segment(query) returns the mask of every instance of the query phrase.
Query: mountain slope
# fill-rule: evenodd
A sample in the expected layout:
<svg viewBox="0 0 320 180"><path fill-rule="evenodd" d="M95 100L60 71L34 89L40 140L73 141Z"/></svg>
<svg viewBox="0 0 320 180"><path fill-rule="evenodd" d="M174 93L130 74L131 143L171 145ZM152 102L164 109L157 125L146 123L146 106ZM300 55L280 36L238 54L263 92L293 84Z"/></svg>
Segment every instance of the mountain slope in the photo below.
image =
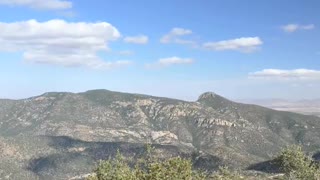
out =
<svg viewBox="0 0 320 180"><path fill-rule="evenodd" d="M295 143L302 144L307 152L315 153L319 150L320 142L320 118L293 113L277 111L253 105L249 105L233 102L213 93L209 92L202 94L196 102L188 102L179 100L135 94L122 93L103 90L94 90L81 93L46 93L40 96L19 100L0 100L0 169L6 168L5 172L0 170L0 177L33 179L37 176L41 179L62 179L90 172L96 160L113 155L114 149L119 149L129 155L140 153L144 143L152 143L158 146L158 154L167 157L176 153L194 158L196 166L210 169L215 168L219 165L226 164L231 166L245 168L253 164L271 159L284 146Z"/></svg>

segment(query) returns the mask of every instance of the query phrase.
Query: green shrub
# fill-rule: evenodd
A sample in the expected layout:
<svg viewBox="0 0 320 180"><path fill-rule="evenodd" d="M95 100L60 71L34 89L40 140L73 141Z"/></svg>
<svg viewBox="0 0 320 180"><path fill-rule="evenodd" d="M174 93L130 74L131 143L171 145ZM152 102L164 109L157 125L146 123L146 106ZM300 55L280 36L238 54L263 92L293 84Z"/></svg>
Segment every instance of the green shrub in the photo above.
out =
<svg viewBox="0 0 320 180"><path fill-rule="evenodd" d="M246 176L242 176L236 171L232 171L225 167L220 167L218 171L212 174L198 171L193 169L191 160L180 158L182 157L173 157L168 159L162 160L153 156L152 155L153 148L151 146L147 146L147 153L145 154L145 158L140 158L132 163L131 159L126 159L118 152L115 158L103 161L100 162L95 170L93 175L87 178L87 180L203 180L207 179L214 180L233 180L250 179ZM261 179L263 178L257 177L255 179Z"/></svg>
<svg viewBox="0 0 320 180"><path fill-rule="evenodd" d="M257 176L248 176L242 175L236 171L232 171L225 167L220 167L218 171L212 174L202 173L193 169L191 160L180 158L182 157L175 157L163 160L158 159L151 155L152 147L148 146L145 158L139 158L132 166L131 160L126 159L121 155L119 151L114 159L105 160L100 162L94 172L87 180L168 180L202 180L206 179L219 180L230 180L253 179L279 179L302 180L320 180L320 171L318 167L309 156L306 156L303 152L300 146L291 146L283 150L276 159L277 162L284 174L284 176L267 177Z"/></svg>
<svg viewBox="0 0 320 180"><path fill-rule="evenodd" d="M280 168L284 173L285 175L285 179L290 179L309 180L319 180L320 178L320 172L318 168L314 162L313 162L311 157L305 155L300 146L290 146L282 151L278 157L276 158L276 162L279 164Z"/></svg>
<svg viewBox="0 0 320 180"><path fill-rule="evenodd" d="M141 158L137 160L133 167L128 166L129 162L125 160L123 156L118 152L115 159L106 160L100 162L98 166L95 170L93 175L87 178L87 180L165 180L169 179L180 180L202 180L206 179L205 173L200 173L192 169L192 163L190 160L184 159L180 157L175 157L164 160L157 159L151 155L152 148L148 145L147 150L146 158Z"/></svg>

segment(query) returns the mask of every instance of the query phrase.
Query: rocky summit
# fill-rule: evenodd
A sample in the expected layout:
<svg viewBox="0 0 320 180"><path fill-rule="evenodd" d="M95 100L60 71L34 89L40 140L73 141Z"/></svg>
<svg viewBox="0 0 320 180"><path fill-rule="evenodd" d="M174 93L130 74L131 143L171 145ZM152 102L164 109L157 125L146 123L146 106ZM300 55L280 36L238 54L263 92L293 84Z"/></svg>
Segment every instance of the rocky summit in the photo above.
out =
<svg viewBox="0 0 320 180"><path fill-rule="evenodd" d="M118 149L126 156L135 157L143 154L145 143L152 143L155 147L155 153L164 158L176 155L192 158L193 162L196 167L214 170L221 165L244 169L252 168L272 159L284 147L291 144L301 144L306 152L313 154L319 154L320 144L320 117L273 110L259 106L237 103L226 99L212 92L203 93L196 102L189 102L180 100L136 94L121 93L105 90L93 90L82 93L53 92L21 100L0 100L0 179L75 179L90 173L99 159L106 159L114 155Z"/></svg>

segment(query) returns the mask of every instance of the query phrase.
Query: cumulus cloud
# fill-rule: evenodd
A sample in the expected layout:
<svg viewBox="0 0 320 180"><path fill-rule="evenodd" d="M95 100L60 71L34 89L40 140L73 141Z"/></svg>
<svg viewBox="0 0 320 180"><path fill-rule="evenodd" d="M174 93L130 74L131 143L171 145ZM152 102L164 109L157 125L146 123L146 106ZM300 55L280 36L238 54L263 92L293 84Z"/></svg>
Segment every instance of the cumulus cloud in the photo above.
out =
<svg viewBox="0 0 320 180"><path fill-rule="evenodd" d="M124 42L128 43L139 44L147 44L148 42L148 37L144 35L140 35L136 36L128 36L124 38Z"/></svg>
<svg viewBox="0 0 320 180"><path fill-rule="evenodd" d="M19 6L24 6L35 9L48 10L63 10L72 8L72 3L71 1L61 0L0 0L0 5Z"/></svg>
<svg viewBox="0 0 320 180"><path fill-rule="evenodd" d="M311 30L315 28L315 25L313 24L306 25L292 24L288 24L283 26L282 25L281 29L286 32L290 33L294 32L298 30Z"/></svg>
<svg viewBox="0 0 320 180"><path fill-rule="evenodd" d="M78 22L73 23L62 20L52 20L44 22L39 22L35 20L28 20L30 21L25 21L9 23L0 22L0 51L15 52L22 52L24 60L27 62L52 64L66 66L85 66L91 68L106 69L125 65L129 64L129 61L106 62L98 57L97 53L101 51L108 51L108 42L116 40L121 36L118 30L110 24L105 22L92 23Z"/></svg>
<svg viewBox="0 0 320 180"><path fill-rule="evenodd" d="M191 64L195 61L194 60L190 58L184 58L173 56L174 57L162 58L160 59L156 62L152 64L147 64L146 66L147 68L158 67L166 67L174 65Z"/></svg>
<svg viewBox="0 0 320 180"><path fill-rule="evenodd" d="M263 43L262 40L258 37L244 37L240 38L228 40L226 40L215 42L208 42L203 44L203 47L206 49L215 51L234 50L240 51L243 52L252 52L258 49L260 45L264 44Z"/></svg>
<svg viewBox="0 0 320 180"><path fill-rule="evenodd" d="M260 71L254 72L249 74L249 78L259 79L276 80L320 80L320 71L317 70L303 69L283 70L281 69L265 69Z"/></svg>
<svg viewBox="0 0 320 180"><path fill-rule="evenodd" d="M169 43L184 44L195 44L195 42L191 40L189 40L181 39L182 36L184 36L192 34L192 31L188 29L180 28L173 28L169 33L163 36L160 40L160 42L165 44Z"/></svg>

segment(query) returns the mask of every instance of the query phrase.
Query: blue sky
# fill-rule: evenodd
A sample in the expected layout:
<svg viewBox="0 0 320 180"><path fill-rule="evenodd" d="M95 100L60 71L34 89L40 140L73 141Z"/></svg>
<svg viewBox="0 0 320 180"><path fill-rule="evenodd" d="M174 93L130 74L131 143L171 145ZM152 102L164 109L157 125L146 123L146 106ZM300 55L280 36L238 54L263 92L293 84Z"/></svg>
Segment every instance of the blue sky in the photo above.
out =
<svg viewBox="0 0 320 180"><path fill-rule="evenodd" d="M232 0L219 1L215 0L164 0L160 1L138 0L94 0L90 1L84 0L71 1L53 0L0 0L0 79L1 85L0 98L23 98L40 94L49 91L66 91L79 92L91 89L107 89L111 90L171 97L188 100L195 100L200 93L207 91L212 91L232 99L282 98L291 99L320 98L320 33L319 28L320 2L316 0L303 1L293 0L266 0L260 1L244 0L240 1Z"/></svg>

